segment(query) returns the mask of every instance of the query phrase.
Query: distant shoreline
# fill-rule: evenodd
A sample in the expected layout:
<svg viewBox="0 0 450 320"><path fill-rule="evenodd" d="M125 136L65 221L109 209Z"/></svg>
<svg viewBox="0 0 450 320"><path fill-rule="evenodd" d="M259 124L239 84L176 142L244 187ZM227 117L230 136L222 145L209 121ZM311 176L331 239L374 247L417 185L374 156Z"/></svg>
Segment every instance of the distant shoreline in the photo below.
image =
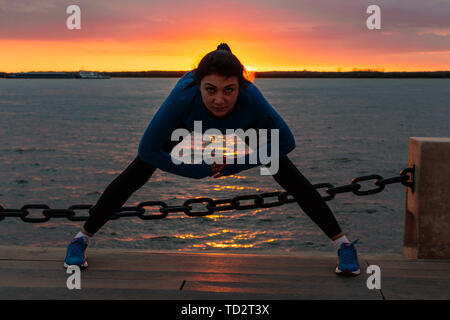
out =
<svg viewBox="0 0 450 320"><path fill-rule="evenodd" d="M367 71L330 72L304 71L266 71L262 72L255 72L255 78L450 78L450 71L417 72L389 72ZM143 71L141 72L102 72L102 73L111 77L133 77L137 78L142 77L150 77L154 78L159 77L180 77L188 71Z"/></svg>
<svg viewBox="0 0 450 320"><path fill-rule="evenodd" d="M268 71L254 72L256 78L450 78L450 71L428 71L406 72L395 72L367 71L362 70L360 71L324 72L318 71ZM187 71L122 71L118 72L98 72L101 74L113 78L178 78L185 74ZM0 78L4 78L14 73L8 73L0 72ZM64 72L70 75L74 75L79 72Z"/></svg>

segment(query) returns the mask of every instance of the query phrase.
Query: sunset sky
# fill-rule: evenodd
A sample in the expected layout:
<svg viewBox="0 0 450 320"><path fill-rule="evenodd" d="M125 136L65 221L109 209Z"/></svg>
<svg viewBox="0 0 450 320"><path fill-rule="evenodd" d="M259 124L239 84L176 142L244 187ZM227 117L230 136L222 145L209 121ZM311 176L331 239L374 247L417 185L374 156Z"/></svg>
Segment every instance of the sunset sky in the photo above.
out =
<svg viewBox="0 0 450 320"><path fill-rule="evenodd" d="M178 70L191 70L203 55L215 49L220 42L227 42L248 69L257 71L278 70L305 70L330 71L360 69L375 69L389 71L421 71L450 70L450 0L251 0L247 1L165 0L82 0L0 0L0 72L98 70L103 71ZM66 26L67 15L66 8L74 3L81 8L81 30L68 30ZM381 7L381 30L369 30L366 26L367 15L366 10L371 3Z"/></svg>

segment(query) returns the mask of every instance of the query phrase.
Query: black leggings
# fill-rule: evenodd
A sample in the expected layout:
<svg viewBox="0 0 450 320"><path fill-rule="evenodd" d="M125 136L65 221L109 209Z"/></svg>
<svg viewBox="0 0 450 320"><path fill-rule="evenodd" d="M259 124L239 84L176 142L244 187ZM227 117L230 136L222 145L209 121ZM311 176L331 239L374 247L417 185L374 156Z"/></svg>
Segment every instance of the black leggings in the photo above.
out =
<svg viewBox="0 0 450 320"><path fill-rule="evenodd" d="M146 183L157 168L136 157L128 167L116 178L111 183L105 190L94 207L90 211L90 215L83 228L89 233L93 234L99 230L110 218L114 212L118 211L132 194ZM287 156L280 158L278 173L272 176L285 190L293 196L303 210L318 226L329 238L334 237L339 234L341 230L333 214L321 196L308 180L305 178ZM171 145L166 143L165 150L170 149Z"/></svg>

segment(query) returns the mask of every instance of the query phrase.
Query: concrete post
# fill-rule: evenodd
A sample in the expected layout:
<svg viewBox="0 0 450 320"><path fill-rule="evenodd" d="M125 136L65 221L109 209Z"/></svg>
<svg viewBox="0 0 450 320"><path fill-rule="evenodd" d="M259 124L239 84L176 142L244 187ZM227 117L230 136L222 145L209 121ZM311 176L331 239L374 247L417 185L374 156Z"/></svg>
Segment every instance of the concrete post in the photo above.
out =
<svg viewBox="0 0 450 320"><path fill-rule="evenodd" d="M404 257L415 259L450 259L450 138L411 137L409 141L408 167L415 165L415 182L414 191L407 187L404 238Z"/></svg>

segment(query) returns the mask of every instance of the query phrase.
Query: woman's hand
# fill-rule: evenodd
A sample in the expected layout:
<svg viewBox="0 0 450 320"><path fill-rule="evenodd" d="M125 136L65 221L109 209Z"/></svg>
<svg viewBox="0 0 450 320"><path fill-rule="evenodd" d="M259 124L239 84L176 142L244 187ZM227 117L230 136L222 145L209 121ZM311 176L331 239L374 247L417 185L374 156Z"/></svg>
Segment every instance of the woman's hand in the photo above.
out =
<svg viewBox="0 0 450 320"><path fill-rule="evenodd" d="M211 168L212 174L211 174L213 178L218 178L223 176L222 170L226 165L225 161L226 159L224 155L223 160L223 164L217 164L214 162L211 166Z"/></svg>

